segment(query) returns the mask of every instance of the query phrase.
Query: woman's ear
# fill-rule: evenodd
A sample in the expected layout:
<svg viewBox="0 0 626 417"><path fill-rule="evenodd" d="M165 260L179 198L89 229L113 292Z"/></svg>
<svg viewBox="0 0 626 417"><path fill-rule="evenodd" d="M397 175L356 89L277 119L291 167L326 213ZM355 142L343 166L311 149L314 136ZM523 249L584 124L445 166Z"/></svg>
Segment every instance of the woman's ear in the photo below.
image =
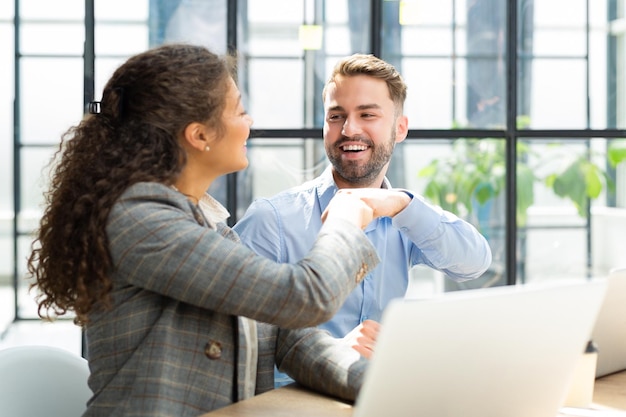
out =
<svg viewBox="0 0 626 417"><path fill-rule="evenodd" d="M183 132L184 141L191 147L197 150L202 152L206 151L208 146L211 139L208 130L206 126L197 122L193 122L186 126Z"/></svg>

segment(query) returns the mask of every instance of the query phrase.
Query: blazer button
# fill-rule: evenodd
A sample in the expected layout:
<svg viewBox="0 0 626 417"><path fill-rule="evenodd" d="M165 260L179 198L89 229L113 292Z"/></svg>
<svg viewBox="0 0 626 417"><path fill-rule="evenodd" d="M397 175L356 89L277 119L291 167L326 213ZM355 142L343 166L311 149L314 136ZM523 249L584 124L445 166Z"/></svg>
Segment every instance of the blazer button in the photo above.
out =
<svg viewBox="0 0 626 417"><path fill-rule="evenodd" d="M205 344L204 353L208 358L213 360L221 358L222 352L222 346L220 342L214 341L212 340Z"/></svg>

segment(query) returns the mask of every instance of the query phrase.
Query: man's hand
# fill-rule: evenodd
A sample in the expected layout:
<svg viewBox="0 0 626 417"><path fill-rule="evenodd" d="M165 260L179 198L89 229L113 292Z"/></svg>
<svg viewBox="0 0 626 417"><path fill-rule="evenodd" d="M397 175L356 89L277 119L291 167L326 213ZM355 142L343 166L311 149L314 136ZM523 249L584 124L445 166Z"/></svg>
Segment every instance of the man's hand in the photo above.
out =
<svg viewBox="0 0 626 417"><path fill-rule="evenodd" d="M343 341L360 353L364 358L370 359L374 351L377 337L379 332L380 326L378 322L371 320L366 320L356 327L348 334L343 339Z"/></svg>

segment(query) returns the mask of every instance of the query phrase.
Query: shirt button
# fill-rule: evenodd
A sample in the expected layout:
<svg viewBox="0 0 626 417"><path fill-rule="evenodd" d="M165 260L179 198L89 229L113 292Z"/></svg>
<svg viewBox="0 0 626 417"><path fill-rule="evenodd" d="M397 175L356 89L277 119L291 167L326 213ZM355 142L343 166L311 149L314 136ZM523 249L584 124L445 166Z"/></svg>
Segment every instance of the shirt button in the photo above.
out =
<svg viewBox="0 0 626 417"><path fill-rule="evenodd" d="M204 349L204 353L208 358L213 360L221 358L222 352L222 346L220 342L215 341L211 340L206 344Z"/></svg>

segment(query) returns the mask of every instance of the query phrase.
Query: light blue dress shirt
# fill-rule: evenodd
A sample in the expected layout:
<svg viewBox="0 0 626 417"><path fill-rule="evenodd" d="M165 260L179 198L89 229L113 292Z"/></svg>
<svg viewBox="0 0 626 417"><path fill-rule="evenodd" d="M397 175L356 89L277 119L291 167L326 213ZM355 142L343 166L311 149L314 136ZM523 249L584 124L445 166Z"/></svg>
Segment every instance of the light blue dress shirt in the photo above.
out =
<svg viewBox="0 0 626 417"><path fill-rule="evenodd" d="M409 269L416 265L423 264L442 272L452 279L462 281L480 277L491 264L491 250L485 238L470 224L452 214L428 203L420 196L407 193L413 197L411 203L402 211L392 218L386 217L377 218L366 227L365 233L376 248L382 261L349 296L337 314L328 322L320 326L336 337L343 337L363 321L369 319L380 321L382 312L391 299L404 297L409 283ZM252 203L241 220L234 226L234 230L240 235L242 242L256 252L281 263L294 263L305 256L313 244L322 225L321 215L338 189L335 184L330 165L320 176L299 186L283 191L270 198L259 198ZM386 178L382 188L391 188Z"/></svg>

